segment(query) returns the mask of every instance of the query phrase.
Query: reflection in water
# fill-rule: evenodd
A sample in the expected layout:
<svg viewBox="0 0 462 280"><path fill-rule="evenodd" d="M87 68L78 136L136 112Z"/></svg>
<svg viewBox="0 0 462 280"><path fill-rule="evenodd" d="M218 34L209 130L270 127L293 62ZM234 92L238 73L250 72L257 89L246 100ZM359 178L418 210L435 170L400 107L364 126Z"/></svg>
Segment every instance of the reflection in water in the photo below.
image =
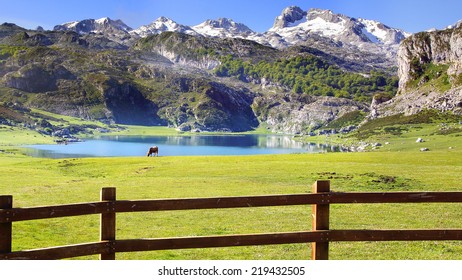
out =
<svg viewBox="0 0 462 280"><path fill-rule="evenodd" d="M31 156L53 158L80 157L136 156L145 156L148 149L154 145L159 146L159 156L198 155L237 155L270 154L310 153L329 152L337 152L341 150L337 147L310 143L310 144L294 141L291 136L269 135L233 135L209 136L199 135L197 136L162 136L144 137L122 136L105 136L97 138L89 139L83 142L75 143L71 143L67 145L29 145L26 153Z"/></svg>

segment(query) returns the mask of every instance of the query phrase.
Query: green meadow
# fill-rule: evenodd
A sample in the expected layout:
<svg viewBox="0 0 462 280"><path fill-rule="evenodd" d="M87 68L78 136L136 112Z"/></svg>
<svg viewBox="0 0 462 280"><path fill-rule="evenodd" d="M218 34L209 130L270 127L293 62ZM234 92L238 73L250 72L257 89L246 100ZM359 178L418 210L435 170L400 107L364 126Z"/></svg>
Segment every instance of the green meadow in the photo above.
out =
<svg viewBox="0 0 462 280"><path fill-rule="evenodd" d="M22 154L19 144L32 143L46 143L52 140L32 131L6 127L0 127L0 194L14 196L14 207L28 207L98 201L101 187L117 187L117 199L152 199L309 193L315 180L331 180L331 189L338 192L435 191L457 191L462 189L462 139L458 124L453 124L449 132L441 133L442 124L425 124L402 126L375 134L367 141L388 142L377 149L365 152L244 156L162 156L155 158L143 157L46 159L28 157ZM300 231L311 230L311 206L287 206L256 208L117 214L117 239L173 237ZM415 229L462 228L462 204L358 204L358 205L331 205L331 229ZM99 215L20 222L13 223L13 251L99 241ZM330 258L339 260L356 259L394 260L405 259L455 260L462 259L462 242L339 242L330 244ZM212 259L258 259L283 260L310 259L310 244L278 245L204 249L173 250L116 254L117 259L207 260ZM165 128L130 127L120 133L136 135L175 134L174 130ZM312 140L331 142L348 142L352 140L342 137L330 138L322 136ZM416 144L416 137L422 137L425 142ZM87 256L80 259L97 259L99 256ZM422 147L430 148L429 152L419 152Z"/></svg>

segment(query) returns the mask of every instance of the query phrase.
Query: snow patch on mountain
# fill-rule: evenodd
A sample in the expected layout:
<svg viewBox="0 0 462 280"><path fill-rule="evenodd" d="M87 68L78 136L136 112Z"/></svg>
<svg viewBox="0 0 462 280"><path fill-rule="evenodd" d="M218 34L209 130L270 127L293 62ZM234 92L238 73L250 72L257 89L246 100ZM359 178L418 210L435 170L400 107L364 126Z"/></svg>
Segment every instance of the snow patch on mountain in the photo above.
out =
<svg viewBox="0 0 462 280"><path fill-rule="evenodd" d="M131 31L130 34L135 34L141 37L146 37L150 35L157 34L168 31L172 32L176 32L183 33L190 35L199 35L193 29L188 26L182 25L166 17L160 17L148 25L141 26L137 29Z"/></svg>
<svg viewBox="0 0 462 280"><path fill-rule="evenodd" d="M61 25L56 25L54 28L55 31L74 31L80 34L99 33L104 33L108 32L117 33L117 32L122 33L127 33L133 29L120 20L113 20L107 17L99 19L88 19L80 21L76 21L65 23Z"/></svg>
<svg viewBox="0 0 462 280"><path fill-rule="evenodd" d="M220 18L217 20L208 20L198 25L192 27L193 30L202 35L207 36L224 38L229 37L247 37L250 35L256 35L256 33L248 27L241 23L237 23L231 19L225 18Z"/></svg>

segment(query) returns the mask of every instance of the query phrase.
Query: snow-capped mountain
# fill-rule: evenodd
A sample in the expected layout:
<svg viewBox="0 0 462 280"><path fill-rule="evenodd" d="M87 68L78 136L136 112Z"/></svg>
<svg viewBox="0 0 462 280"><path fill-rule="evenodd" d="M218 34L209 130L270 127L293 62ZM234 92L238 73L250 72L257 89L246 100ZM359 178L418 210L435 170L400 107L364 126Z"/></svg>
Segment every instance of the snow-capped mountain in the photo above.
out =
<svg viewBox="0 0 462 280"><path fill-rule="evenodd" d="M198 25L192 27L196 32L200 34L205 36L225 38L226 37L247 37L251 35L257 35L257 33L252 30L244 24L240 23L237 23L231 19L225 18L220 18L217 20L208 20Z"/></svg>
<svg viewBox="0 0 462 280"><path fill-rule="evenodd" d="M182 25L166 17L160 17L149 25L145 25L134 30L119 20L113 20L106 18L95 20L91 19L80 21L71 22L55 26L54 30L71 30L83 34L97 34L128 47L138 38L169 31L189 34L187 35L226 38L241 38L255 41L261 44L281 49L296 45L307 45L323 50L327 47L349 49L351 54L360 51L380 55L384 55L388 58L395 59L399 43L410 34L398 29L389 27L377 21L359 18L357 19L340 14L336 14L329 10L313 9L305 11L295 5L282 10L281 15L277 16L272 27L267 32L261 33L254 32L247 25L225 18L220 18L216 20L208 20L200 24L193 26Z"/></svg>
<svg viewBox="0 0 462 280"><path fill-rule="evenodd" d="M302 43L314 35L328 38L342 44L354 45L362 49L366 49L370 48L371 44L380 45L387 47L396 47L405 38L411 34L398 29L389 27L377 21L372 20L352 18L341 14L336 14L329 10L311 9L308 11L303 11L299 7L293 6L284 9L281 15L276 18L273 26L269 31L264 34L266 39L275 36L282 38L286 45L293 45Z"/></svg>
<svg viewBox="0 0 462 280"><path fill-rule="evenodd" d="M107 17L99 19L88 19L80 21L76 21L65 23L61 25L56 25L53 30L56 31L74 31L80 34L99 33L110 33L108 32L117 33L121 33L119 32L127 33L133 29L126 25L123 21L119 20L113 20Z"/></svg>
<svg viewBox="0 0 462 280"><path fill-rule="evenodd" d="M450 25L446 27L446 30L449 29L457 28L461 26L462 24L462 20L457 21L455 24ZM435 28L432 29L432 30L429 31L434 31L437 29Z"/></svg>
<svg viewBox="0 0 462 280"><path fill-rule="evenodd" d="M137 29L130 31L131 34L135 34L141 37L146 37L150 35L157 34L168 31L174 32L185 33L191 35L198 35L191 27L179 24L172 20L168 18L164 17L160 17L148 25L141 26Z"/></svg>

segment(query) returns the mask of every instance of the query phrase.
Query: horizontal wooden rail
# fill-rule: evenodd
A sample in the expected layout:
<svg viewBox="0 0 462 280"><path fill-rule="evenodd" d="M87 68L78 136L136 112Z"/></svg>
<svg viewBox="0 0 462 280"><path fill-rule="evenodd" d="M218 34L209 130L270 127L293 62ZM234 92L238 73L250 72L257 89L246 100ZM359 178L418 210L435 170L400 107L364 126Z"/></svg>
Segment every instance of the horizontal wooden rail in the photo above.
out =
<svg viewBox="0 0 462 280"><path fill-rule="evenodd" d="M462 240L462 230L456 229L442 229L438 230L331 230L326 232L326 239L333 242L338 241L439 241L458 240Z"/></svg>
<svg viewBox="0 0 462 280"><path fill-rule="evenodd" d="M321 232L309 232L271 233L260 234L238 235L207 236L203 237L179 237L173 238L151 239L123 240L117 240L115 246L115 251L120 252L150 251L157 250L184 249L199 248L227 247L257 245L271 245L297 243L304 243L323 240L323 236L325 237L327 233Z"/></svg>
<svg viewBox="0 0 462 280"><path fill-rule="evenodd" d="M119 213L124 212L161 211L209 209L255 207L286 206L320 204L384 203L458 203L462 202L462 192L400 192L378 193L340 193L332 192L324 194L304 194L282 195L260 196L236 197L197 198L187 199L138 200L119 200L112 202L94 202L77 204L24 208L0 209L0 223L74 216L115 212Z"/></svg>
<svg viewBox="0 0 462 280"><path fill-rule="evenodd" d="M5 254L0 254L0 260L13 259L57 259L102 254L112 252L129 252L182 249L245 246L287 244L317 242L336 242L347 241L351 242L362 241L431 241L462 240L462 230L455 230L448 229L444 230L339 230L311 231L280 233L250 234L195 237L184 237L149 239L117 240L112 242L99 242L64 246L42 249L22 251Z"/></svg>
<svg viewBox="0 0 462 280"><path fill-rule="evenodd" d="M52 260L85 256L102 254L112 252L114 244L111 242L93 242L95 243L90 243L71 245L32 250L20 251L10 253L6 254L0 254L0 260L21 260L19 259L28 260Z"/></svg>
<svg viewBox="0 0 462 280"><path fill-rule="evenodd" d="M231 235L200 237L189 237L150 239L124 240L117 240L115 246L116 252L125 252L144 251L201 248L226 247L258 245L267 245L286 244L316 242L362 241L431 241L462 240L462 230L327 230L323 231L312 231L281 233L242 235Z"/></svg>
<svg viewBox="0 0 462 280"><path fill-rule="evenodd" d="M333 192L326 194L327 198L326 199L328 204L340 204L363 203L367 204L378 203L458 203L462 202L462 192L395 192L373 193L340 193Z"/></svg>
<svg viewBox="0 0 462 280"><path fill-rule="evenodd" d="M324 195L316 194L295 194L293 195L252 196L244 197L227 197L205 198L181 199L150 200L138 201L118 200L116 203L116 212L158 211L185 210L211 209L232 208L258 207L281 206L306 205L316 203L323 200Z"/></svg>
<svg viewBox="0 0 462 280"><path fill-rule="evenodd" d="M9 222L25 221L54 218L70 217L75 216L106 213L114 210L114 204L110 202L91 202L89 203L73 204L53 206L34 207L26 208L16 208L0 210L0 223L11 221Z"/></svg>

